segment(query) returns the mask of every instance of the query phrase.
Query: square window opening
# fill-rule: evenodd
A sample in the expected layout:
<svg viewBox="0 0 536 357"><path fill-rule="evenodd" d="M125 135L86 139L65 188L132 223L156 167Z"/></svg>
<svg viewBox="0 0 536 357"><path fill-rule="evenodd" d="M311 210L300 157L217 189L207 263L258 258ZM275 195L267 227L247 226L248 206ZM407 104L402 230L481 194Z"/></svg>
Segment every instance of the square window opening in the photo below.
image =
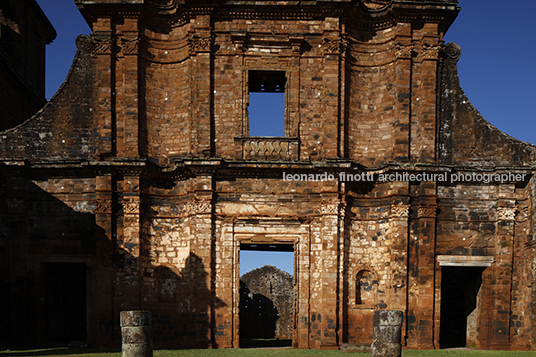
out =
<svg viewBox="0 0 536 357"><path fill-rule="evenodd" d="M249 136L264 136L281 137L285 136L285 99L286 73L283 71L274 71L252 70L249 73L249 81L248 85L249 91L249 104L248 108L249 120Z"/></svg>

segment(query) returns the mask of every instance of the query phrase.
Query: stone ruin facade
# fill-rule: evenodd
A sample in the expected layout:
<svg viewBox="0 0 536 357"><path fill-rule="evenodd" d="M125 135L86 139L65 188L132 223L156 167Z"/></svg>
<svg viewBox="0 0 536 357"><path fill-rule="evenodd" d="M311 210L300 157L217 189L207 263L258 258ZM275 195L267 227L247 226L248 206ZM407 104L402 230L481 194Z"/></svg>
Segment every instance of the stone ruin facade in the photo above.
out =
<svg viewBox="0 0 536 357"><path fill-rule="evenodd" d="M467 99L459 85L456 68L461 48L442 39L459 11L456 0L317 0L313 1L185 0L76 0L93 33L77 39L78 51L66 81L43 109L22 124L0 132L0 318L2 344L52 344L83 340L94 346L119 344L119 312L140 309L152 311L155 348L230 348L239 346L239 252L250 245L271 245L294 251L295 269L292 339L294 348L336 349L345 344L370 344L374 310L403 310L402 342L405 348L428 349L467 344L482 349L536 349L535 221L535 147L509 137L485 121ZM250 136L250 93L284 92L284 115L279 118L284 132L276 137Z"/></svg>
<svg viewBox="0 0 536 357"><path fill-rule="evenodd" d="M240 338L292 339L292 335L294 322L294 313L293 308L295 303L294 290L294 279L292 275L279 269L274 266L268 265L251 271L245 274L240 277L240 304L239 308L240 324Z"/></svg>

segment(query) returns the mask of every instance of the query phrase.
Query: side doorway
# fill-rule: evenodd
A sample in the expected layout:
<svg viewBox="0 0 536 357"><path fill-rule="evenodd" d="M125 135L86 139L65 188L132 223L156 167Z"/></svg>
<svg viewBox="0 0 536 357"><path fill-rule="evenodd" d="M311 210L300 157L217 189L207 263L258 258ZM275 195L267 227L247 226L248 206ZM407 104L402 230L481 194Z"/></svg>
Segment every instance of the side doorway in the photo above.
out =
<svg viewBox="0 0 536 357"><path fill-rule="evenodd" d="M46 338L48 343L54 345L62 344L63 345L73 341L83 342L87 340L87 292L86 286L87 282L86 273L86 263L44 263L45 281L45 298Z"/></svg>
<svg viewBox="0 0 536 357"><path fill-rule="evenodd" d="M447 348L466 347L478 347L479 324L479 320L481 308L482 292L482 274L485 268L481 267L449 266L442 266L441 271L441 291L440 336L439 342L441 349Z"/></svg>

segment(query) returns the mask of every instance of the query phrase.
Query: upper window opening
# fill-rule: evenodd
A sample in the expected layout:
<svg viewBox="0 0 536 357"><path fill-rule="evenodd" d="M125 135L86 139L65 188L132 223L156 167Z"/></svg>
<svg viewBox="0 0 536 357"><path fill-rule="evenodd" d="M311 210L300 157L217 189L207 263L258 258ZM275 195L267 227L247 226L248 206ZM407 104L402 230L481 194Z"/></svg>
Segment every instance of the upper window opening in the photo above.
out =
<svg viewBox="0 0 536 357"><path fill-rule="evenodd" d="M269 71L253 70L249 72L249 104L248 108L249 118L249 136L271 136L280 137L285 136L285 95L286 73L283 71Z"/></svg>

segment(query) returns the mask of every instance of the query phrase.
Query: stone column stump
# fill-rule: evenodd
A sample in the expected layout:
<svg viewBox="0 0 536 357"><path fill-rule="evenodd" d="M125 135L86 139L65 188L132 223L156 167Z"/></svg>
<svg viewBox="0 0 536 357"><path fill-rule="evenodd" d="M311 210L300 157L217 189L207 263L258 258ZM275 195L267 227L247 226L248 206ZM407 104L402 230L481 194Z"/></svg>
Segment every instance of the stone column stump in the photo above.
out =
<svg viewBox="0 0 536 357"><path fill-rule="evenodd" d="M122 343L122 357L153 357L153 347L152 324L150 311L121 311L120 316Z"/></svg>
<svg viewBox="0 0 536 357"><path fill-rule="evenodd" d="M371 348L372 350L371 357L401 357L401 330L403 318L403 314L402 311L380 310L382 311L375 311L373 317L373 342Z"/></svg>

